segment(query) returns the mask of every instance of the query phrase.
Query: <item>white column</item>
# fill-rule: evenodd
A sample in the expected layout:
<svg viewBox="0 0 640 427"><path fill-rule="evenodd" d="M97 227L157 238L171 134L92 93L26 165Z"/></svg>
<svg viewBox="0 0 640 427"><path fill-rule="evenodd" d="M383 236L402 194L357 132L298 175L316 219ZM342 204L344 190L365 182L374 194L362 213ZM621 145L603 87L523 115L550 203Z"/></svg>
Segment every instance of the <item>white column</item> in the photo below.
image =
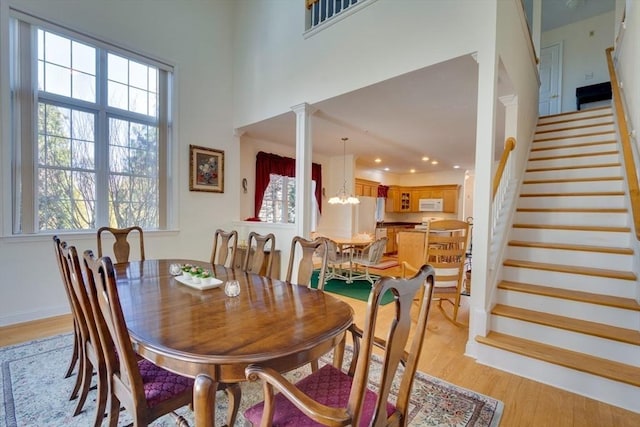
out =
<svg viewBox="0 0 640 427"><path fill-rule="evenodd" d="M312 193L312 181L311 177L312 163L311 115L313 111L310 105L306 103L304 103L291 107L296 115L296 206L295 210L296 218L296 235L310 238L311 228L311 218L313 206L311 201Z"/></svg>
<svg viewBox="0 0 640 427"><path fill-rule="evenodd" d="M489 1L482 20L484 29L476 59L478 63L478 89L476 135L473 219L473 264L474 288L470 300L469 340L466 347L467 354L473 356L475 351L474 336L479 335L484 336L488 328L489 314L487 305L491 294L495 273L490 271L488 257L491 242L489 234L491 220L493 167L494 161L495 129L498 73L497 32L497 0Z"/></svg>

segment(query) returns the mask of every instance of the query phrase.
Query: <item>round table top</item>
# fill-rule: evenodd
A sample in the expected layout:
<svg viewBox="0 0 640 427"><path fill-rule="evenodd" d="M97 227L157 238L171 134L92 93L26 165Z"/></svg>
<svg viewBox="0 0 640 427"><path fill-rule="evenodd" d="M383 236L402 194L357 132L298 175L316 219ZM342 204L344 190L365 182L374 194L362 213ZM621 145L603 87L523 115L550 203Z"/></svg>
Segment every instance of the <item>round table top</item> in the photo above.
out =
<svg viewBox="0 0 640 427"><path fill-rule="evenodd" d="M236 376L248 364L287 358L286 366L299 354L298 365L319 356L313 349L324 351L331 348L353 322L353 309L346 303L324 292L245 272L203 262L190 260L169 259L131 262L115 265L118 291L126 322L136 351L143 356L173 371L193 376L203 372L225 379L224 375L216 373L222 365L233 365ZM170 263L193 264L211 270L217 278L223 281L234 279L239 280L241 291L238 297L226 297L223 285L217 288L204 290L194 289L180 282L168 272Z"/></svg>

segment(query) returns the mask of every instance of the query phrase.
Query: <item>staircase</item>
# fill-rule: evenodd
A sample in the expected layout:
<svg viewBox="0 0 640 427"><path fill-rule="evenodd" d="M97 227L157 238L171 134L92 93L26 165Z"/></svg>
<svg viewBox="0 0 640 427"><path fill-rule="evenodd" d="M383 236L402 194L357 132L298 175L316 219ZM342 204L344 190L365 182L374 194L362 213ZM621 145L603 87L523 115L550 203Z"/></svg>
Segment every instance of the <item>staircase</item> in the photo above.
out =
<svg viewBox="0 0 640 427"><path fill-rule="evenodd" d="M522 186L493 308L490 315L490 331L486 337L477 337L479 362L640 413L640 306L636 301L639 283L633 270L634 258L631 214L628 210L623 173L611 107L607 107L540 118Z"/></svg>

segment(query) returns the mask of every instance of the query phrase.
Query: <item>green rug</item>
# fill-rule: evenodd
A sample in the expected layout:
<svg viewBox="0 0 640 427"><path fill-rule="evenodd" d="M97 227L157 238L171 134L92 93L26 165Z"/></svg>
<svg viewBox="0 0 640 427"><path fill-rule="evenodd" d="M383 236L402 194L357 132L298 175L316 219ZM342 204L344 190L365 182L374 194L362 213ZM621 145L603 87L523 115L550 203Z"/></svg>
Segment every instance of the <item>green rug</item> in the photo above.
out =
<svg viewBox="0 0 640 427"><path fill-rule="evenodd" d="M331 279L326 284L324 290L328 292L334 293L367 302L368 300L372 285L367 280L356 280L351 283L346 283L346 281L338 279ZM382 304L384 305L389 303L394 300L393 294L389 291L382 297ZM317 288L318 278L318 271L314 271L311 281L311 285L313 288Z"/></svg>

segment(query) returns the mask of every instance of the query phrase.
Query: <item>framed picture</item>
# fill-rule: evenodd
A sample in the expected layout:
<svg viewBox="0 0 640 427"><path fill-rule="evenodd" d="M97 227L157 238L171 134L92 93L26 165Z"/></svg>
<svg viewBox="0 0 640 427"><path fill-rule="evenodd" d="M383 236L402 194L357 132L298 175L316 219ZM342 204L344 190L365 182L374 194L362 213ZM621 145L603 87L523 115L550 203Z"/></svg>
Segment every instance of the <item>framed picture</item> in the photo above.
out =
<svg viewBox="0 0 640 427"><path fill-rule="evenodd" d="M199 191L224 193L224 151L194 145L190 145L190 172L189 187L190 191Z"/></svg>

